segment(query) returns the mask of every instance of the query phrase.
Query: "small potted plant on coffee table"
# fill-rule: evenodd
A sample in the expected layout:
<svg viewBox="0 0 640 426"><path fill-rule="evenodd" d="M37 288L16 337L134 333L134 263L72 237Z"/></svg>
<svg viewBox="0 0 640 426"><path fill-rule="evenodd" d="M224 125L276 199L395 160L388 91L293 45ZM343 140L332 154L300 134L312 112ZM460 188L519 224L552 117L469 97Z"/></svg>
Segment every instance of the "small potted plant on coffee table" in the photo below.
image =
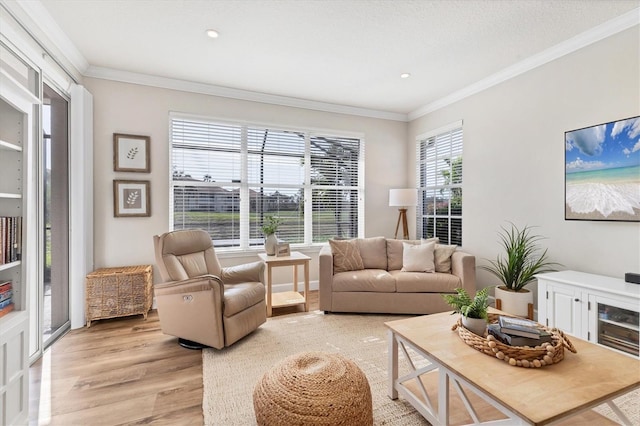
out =
<svg viewBox="0 0 640 426"><path fill-rule="evenodd" d="M456 294L444 294L443 296L446 302L454 308L454 313L460 313L462 318L462 325L470 331L480 336L484 335L487 325L488 316L486 311L489 305L488 294L489 286L477 292L475 296L471 298L464 288L455 288Z"/></svg>

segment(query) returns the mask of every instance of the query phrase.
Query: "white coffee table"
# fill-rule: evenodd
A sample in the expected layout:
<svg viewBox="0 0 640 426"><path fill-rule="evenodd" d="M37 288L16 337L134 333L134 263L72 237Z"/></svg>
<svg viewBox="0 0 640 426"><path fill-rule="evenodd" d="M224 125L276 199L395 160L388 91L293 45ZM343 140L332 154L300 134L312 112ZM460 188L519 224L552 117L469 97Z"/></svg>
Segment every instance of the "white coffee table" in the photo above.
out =
<svg viewBox="0 0 640 426"><path fill-rule="evenodd" d="M457 319L449 312L387 322L389 347L389 381L388 394L391 399L397 399L400 394L433 425L448 425L454 415L479 424L528 425L543 425L555 423L576 415L584 416L575 424L594 423L588 416L595 416L597 424L606 424L608 420L589 409L605 403L616 413L622 424L632 424L612 400L640 387L640 360L577 338L570 338L578 354L565 350L565 359L554 365L533 369L509 366L504 362L471 348L451 328ZM422 366L411 363L411 373L398 377L398 350L407 357L410 352L429 361ZM461 402L452 410L451 387L455 390Z"/></svg>

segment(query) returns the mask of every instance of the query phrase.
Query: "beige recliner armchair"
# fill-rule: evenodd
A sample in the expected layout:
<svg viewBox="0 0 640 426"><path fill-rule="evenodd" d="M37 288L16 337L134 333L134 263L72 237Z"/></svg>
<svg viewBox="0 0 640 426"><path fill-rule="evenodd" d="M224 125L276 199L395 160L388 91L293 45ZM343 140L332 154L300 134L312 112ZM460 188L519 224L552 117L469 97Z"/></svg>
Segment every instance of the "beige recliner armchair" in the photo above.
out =
<svg viewBox="0 0 640 426"><path fill-rule="evenodd" d="M220 265L211 239L208 233L202 230L178 230L154 237L155 253L156 260L163 282L154 286L158 313L163 333L178 337L181 345L190 348L213 347L219 349L229 346L256 329L266 321L266 313L264 277L264 262L259 262L223 268Z"/></svg>

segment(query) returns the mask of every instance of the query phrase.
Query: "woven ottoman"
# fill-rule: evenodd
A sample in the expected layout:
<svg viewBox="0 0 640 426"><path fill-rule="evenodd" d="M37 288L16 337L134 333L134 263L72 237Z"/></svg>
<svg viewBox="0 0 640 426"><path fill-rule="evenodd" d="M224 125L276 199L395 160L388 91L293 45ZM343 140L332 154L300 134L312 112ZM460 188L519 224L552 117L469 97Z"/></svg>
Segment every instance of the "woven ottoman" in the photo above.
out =
<svg viewBox="0 0 640 426"><path fill-rule="evenodd" d="M318 352L306 352L288 357L264 374L254 388L253 401L257 425L280 425L284 426L299 425L373 425L373 420L371 391L366 376L353 362L337 354Z"/></svg>

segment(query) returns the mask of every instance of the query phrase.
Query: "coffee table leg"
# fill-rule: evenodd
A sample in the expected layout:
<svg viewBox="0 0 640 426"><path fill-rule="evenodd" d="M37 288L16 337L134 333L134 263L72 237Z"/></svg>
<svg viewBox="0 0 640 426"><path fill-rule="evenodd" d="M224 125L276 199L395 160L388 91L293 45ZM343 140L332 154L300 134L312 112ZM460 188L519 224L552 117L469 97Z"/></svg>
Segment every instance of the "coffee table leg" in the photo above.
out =
<svg viewBox="0 0 640 426"><path fill-rule="evenodd" d="M438 401L438 415L440 424L447 425L450 423L448 421L449 417L449 377L447 373L443 368L439 368L439 378Z"/></svg>
<svg viewBox="0 0 640 426"><path fill-rule="evenodd" d="M388 396L393 400L398 399L398 393L396 388L395 383L398 378L398 343L392 330L388 330L388 344L389 352L388 369L389 373L388 392Z"/></svg>

